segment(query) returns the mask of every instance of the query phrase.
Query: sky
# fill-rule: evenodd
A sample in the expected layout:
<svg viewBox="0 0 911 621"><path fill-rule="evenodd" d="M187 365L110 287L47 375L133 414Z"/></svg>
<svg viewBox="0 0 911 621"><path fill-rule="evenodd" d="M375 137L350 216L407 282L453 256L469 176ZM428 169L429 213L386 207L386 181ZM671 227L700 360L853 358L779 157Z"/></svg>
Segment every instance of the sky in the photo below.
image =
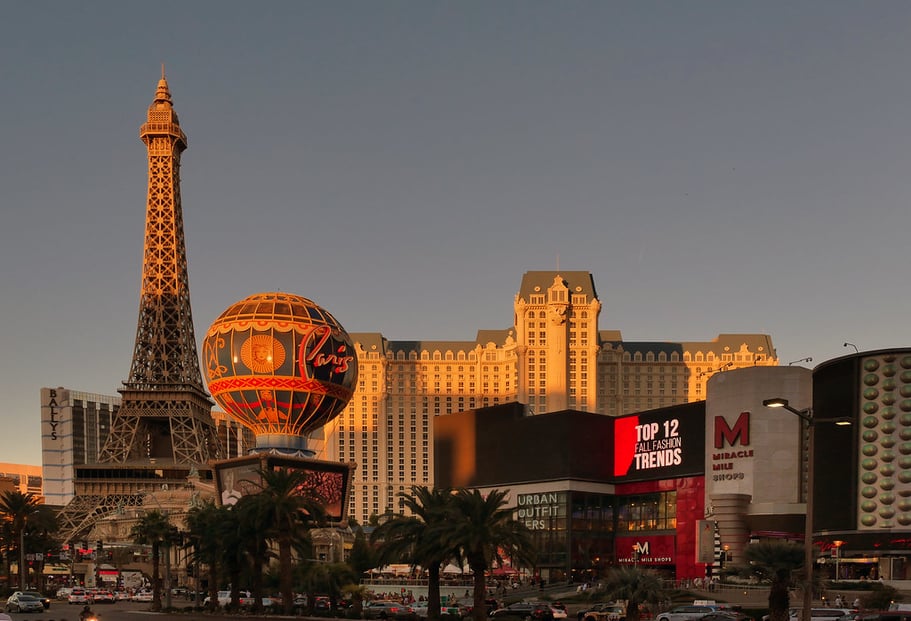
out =
<svg viewBox="0 0 911 621"><path fill-rule="evenodd" d="M474 1L100 2L6 2L0 10L0 366L0 461L40 465L40 388L47 385L114 395L129 373L137 321L146 199L147 155L138 135L164 64L175 108L190 143L182 158L182 199L196 342L225 308L250 294L279 290L308 297L333 313L350 332L379 332L390 339L472 341L478 330L511 327L514 298L526 270L590 270L603 306L599 328L620 330L625 340L710 340L722 333L770 333L782 364L812 357L807 367L860 350L909 346L911 195L911 78L911 3L895 1L631 2Z"/></svg>

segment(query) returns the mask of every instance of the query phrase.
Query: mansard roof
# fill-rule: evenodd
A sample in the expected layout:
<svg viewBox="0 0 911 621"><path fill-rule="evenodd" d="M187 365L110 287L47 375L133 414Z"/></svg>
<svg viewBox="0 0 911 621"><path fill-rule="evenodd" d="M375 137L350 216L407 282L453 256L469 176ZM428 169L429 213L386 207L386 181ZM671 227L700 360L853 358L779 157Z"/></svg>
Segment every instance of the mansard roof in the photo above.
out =
<svg viewBox="0 0 911 621"><path fill-rule="evenodd" d="M531 271L524 273L518 296L528 302L530 295L544 292L553 285L554 279L558 276L562 278L571 292L584 294L590 299L597 297L592 274L587 271L571 271L556 270L552 271Z"/></svg>

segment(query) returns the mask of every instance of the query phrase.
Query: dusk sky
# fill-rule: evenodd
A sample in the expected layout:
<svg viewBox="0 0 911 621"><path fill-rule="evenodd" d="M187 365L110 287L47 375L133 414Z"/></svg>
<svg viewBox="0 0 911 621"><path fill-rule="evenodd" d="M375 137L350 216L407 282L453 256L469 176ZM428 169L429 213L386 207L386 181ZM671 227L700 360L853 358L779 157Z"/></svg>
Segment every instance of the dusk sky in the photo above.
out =
<svg viewBox="0 0 911 621"><path fill-rule="evenodd" d="M147 178L146 148L138 138L164 62L175 108L190 144L182 159L182 195L196 342L225 307L253 293L280 290L305 296L331 311L350 332L382 332L388 339L473 340L478 330L511 327L514 299L524 271L560 269L592 271L602 308L600 328L620 330L625 340L710 340L720 333L770 333L782 364L812 356L808 367L855 351L911 345L911 277L908 239L911 232L911 2L841 1L688 2L340 1L320 2L10 2L0 12L0 125L0 353L0 461L40 465L40 388L48 385L114 395L129 371L138 314Z"/></svg>

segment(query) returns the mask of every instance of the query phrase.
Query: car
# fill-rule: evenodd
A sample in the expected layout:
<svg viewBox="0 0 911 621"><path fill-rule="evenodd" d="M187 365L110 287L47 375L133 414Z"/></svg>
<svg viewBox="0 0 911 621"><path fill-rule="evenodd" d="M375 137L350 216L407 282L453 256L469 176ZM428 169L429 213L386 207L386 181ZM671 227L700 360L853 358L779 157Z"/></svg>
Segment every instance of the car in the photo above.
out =
<svg viewBox="0 0 911 621"><path fill-rule="evenodd" d="M16 592L8 598L5 607L7 612L15 612L19 613L32 612L42 612L45 610L43 602L36 597L22 592Z"/></svg>
<svg viewBox="0 0 911 621"><path fill-rule="evenodd" d="M134 593L131 599L134 602L141 602L148 603L153 601L153 591L143 590Z"/></svg>
<svg viewBox="0 0 911 621"><path fill-rule="evenodd" d="M68 604L92 604L89 592L82 588L73 588L68 596L67 600Z"/></svg>
<svg viewBox="0 0 911 621"><path fill-rule="evenodd" d="M463 598L457 601L461 611L460 613L463 618L471 616L474 608L474 598ZM499 609L499 602L494 598L487 598L484 600L487 616L489 617L493 610Z"/></svg>
<svg viewBox="0 0 911 621"><path fill-rule="evenodd" d="M67 600L69 596L73 589L69 587L60 587L56 592L56 599L61 600Z"/></svg>
<svg viewBox="0 0 911 621"><path fill-rule="evenodd" d="M577 615L578 621L624 621L626 612L624 604L613 602L604 602L602 603L597 603L590 607L582 610Z"/></svg>
<svg viewBox="0 0 911 621"><path fill-rule="evenodd" d="M113 604L115 601L115 597L112 591L101 589L97 589L92 595L93 603L108 603Z"/></svg>
<svg viewBox="0 0 911 621"><path fill-rule="evenodd" d="M811 615L811 621L834 621L843 617L852 619L858 613L857 609L851 608L815 607L810 609ZM789 621L799 621L802 617L802 608L789 608Z"/></svg>
<svg viewBox="0 0 911 621"><path fill-rule="evenodd" d="M412 620L417 618L416 614L412 611L410 607L399 602L380 600L376 600L367 603L363 608L363 615L365 619L384 619Z"/></svg>
<svg viewBox="0 0 911 621"><path fill-rule="evenodd" d="M419 601L413 603L409 606L412 613L419 619L426 619L428 616L428 601Z"/></svg>
<svg viewBox="0 0 911 621"><path fill-rule="evenodd" d="M131 597L130 592L126 591L119 590L114 592L115 601L129 601Z"/></svg>
<svg viewBox="0 0 911 621"><path fill-rule="evenodd" d="M656 621L694 621L718 610L718 606L700 605L686 605L676 607L670 610L657 615Z"/></svg>
<svg viewBox="0 0 911 621"><path fill-rule="evenodd" d="M553 613L553 609L549 604L542 602L517 602L495 610L490 614L490 618L502 619L519 618L525 621L553 621L554 617Z"/></svg>
<svg viewBox="0 0 911 621"><path fill-rule="evenodd" d="M741 612L733 610L720 610L709 614L701 618L700 621L753 621L753 618Z"/></svg>
<svg viewBox="0 0 911 621"><path fill-rule="evenodd" d="M561 620L566 619L568 616L567 611L565 605L560 602L551 603L552 612L554 619Z"/></svg>
<svg viewBox="0 0 911 621"><path fill-rule="evenodd" d="M45 610L49 609L50 605L50 598L44 595L37 591L16 591L12 595L23 594L29 595L38 599L42 602Z"/></svg>

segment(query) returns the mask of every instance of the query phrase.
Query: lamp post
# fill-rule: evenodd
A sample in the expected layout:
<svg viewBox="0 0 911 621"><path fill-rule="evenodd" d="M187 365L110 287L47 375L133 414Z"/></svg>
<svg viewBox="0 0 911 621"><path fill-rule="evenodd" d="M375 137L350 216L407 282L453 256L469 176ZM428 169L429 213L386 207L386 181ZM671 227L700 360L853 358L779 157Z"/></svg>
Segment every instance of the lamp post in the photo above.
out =
<svg viewBox="0 0 911 621"><path fill-rule="evenodd" d="M805 549L804 562L806 582L803 593L803 607L801 613L801 621L811 621L811 613L813 597L813 573L814 568L813 541L814 459L814 445L813 412L811 407L799 410L789 405L788 400L783 398L773 398L762 401L763 406L771 408L782 408L796 415L806 422L807 432L806 507L804 543Z"/></svg>
<svg viewBox="0 0 911 621"><path fill-rule="evenodd" d="M846 542L839 540L834 540L833 543L835 550L835 576L834 580L839 582L840 578L839 571L840 551L840 547Z"/></svg>

